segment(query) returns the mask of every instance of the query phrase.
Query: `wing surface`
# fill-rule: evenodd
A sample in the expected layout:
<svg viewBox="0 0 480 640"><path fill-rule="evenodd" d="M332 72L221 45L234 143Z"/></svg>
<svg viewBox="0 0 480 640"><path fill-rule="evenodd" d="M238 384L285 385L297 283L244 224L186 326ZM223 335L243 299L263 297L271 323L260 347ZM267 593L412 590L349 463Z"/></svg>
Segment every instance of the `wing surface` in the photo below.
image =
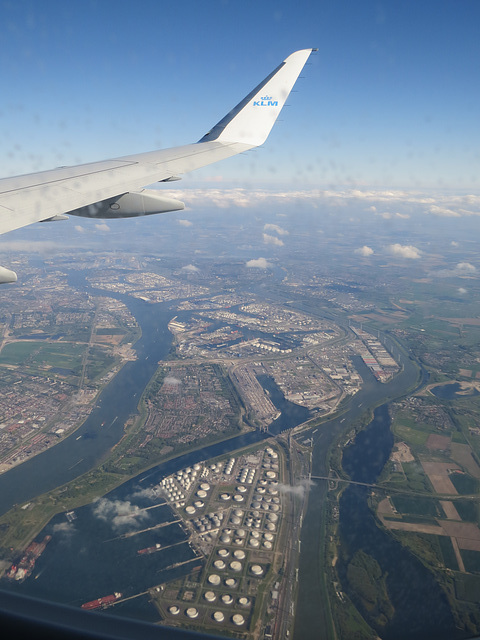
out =
<svg viewBox="0 0 480 640"><path fill-rule="evenodd" d="M147 185L160 181L167 181L174 177L243 152L264 143L312 49L305 49L292 54L198 142L193 144L102 161L9 178L0 179L0 234L37 222L51 219L65 213L76 213L83 216L78 210L115 197L137 192Z"/></svg>

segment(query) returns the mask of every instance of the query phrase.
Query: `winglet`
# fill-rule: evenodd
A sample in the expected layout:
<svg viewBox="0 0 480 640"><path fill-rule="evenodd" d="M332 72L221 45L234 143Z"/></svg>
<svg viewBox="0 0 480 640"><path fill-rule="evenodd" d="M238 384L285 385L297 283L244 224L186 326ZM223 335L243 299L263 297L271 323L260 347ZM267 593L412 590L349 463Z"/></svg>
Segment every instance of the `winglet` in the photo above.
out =
<svg viewBox="0 0 480 640"><path fill-rule="evenodd" d="M199 141L200 143L214 140L222 142L238 142L254 147L263 144L267 138L281 110L297 79L313 49L307 49L294 52L229 113L219 122Z"/></svg>

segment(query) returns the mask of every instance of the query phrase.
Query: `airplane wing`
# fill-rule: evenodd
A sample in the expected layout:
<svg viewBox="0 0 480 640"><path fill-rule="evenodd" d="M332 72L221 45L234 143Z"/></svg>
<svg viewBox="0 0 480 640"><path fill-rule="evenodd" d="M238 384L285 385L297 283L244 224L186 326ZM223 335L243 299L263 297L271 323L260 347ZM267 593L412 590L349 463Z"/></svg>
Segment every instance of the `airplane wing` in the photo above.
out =
<svg viewBox="0 0 480 640"><path fill-rule="evenodd" d="M162 196L158 191L143 189L148 184L177 180L179 175L232 156L260 145L265 141L301 71L313 49L306 49L292 53L227 115L195 144L132 155L109 160L62 168L9 178L0 179L0 234L37 222L63 218L65 213L97 218L131 217L184 209L183 202ZM16 273L0 266L0 282L16 281Z"/></svg>

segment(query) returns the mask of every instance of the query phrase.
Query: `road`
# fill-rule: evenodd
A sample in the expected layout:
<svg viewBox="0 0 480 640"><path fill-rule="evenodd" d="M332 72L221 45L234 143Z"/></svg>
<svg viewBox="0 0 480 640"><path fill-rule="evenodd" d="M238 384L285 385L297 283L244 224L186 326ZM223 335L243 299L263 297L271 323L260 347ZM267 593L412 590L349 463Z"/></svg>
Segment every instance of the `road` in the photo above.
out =
<svg viewBox="0 0 480 640"><path fill-rule="evenodd" d="M286 544L286 549L283 568L284 574L279 593L277 613L272 634L273 640L284 640L292 633L295 613L295 605L298 588L298 565L301 548L300 536L307 503L307 487L310 464L310 455L306 455L294 438L289 434L287 438L287 444L289 452L289 483L291 487L303 486L305 490L290 493L291 507L289 521L288 537L294 542L290 545Z"/></svg>

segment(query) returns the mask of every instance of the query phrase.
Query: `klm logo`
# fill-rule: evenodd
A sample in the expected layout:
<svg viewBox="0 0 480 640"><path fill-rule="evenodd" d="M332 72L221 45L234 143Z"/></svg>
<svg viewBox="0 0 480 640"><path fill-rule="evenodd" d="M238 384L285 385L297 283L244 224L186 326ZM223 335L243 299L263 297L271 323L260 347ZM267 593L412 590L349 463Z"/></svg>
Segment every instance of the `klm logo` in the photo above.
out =
<svg viewBox="0 0 480 640"><path fill-rule="evenodd" d="M271 96L264 96L259 99L261 100L256 100L253 102L253 106L278 106L278 101L274 100L273 101Z"/></svg>

